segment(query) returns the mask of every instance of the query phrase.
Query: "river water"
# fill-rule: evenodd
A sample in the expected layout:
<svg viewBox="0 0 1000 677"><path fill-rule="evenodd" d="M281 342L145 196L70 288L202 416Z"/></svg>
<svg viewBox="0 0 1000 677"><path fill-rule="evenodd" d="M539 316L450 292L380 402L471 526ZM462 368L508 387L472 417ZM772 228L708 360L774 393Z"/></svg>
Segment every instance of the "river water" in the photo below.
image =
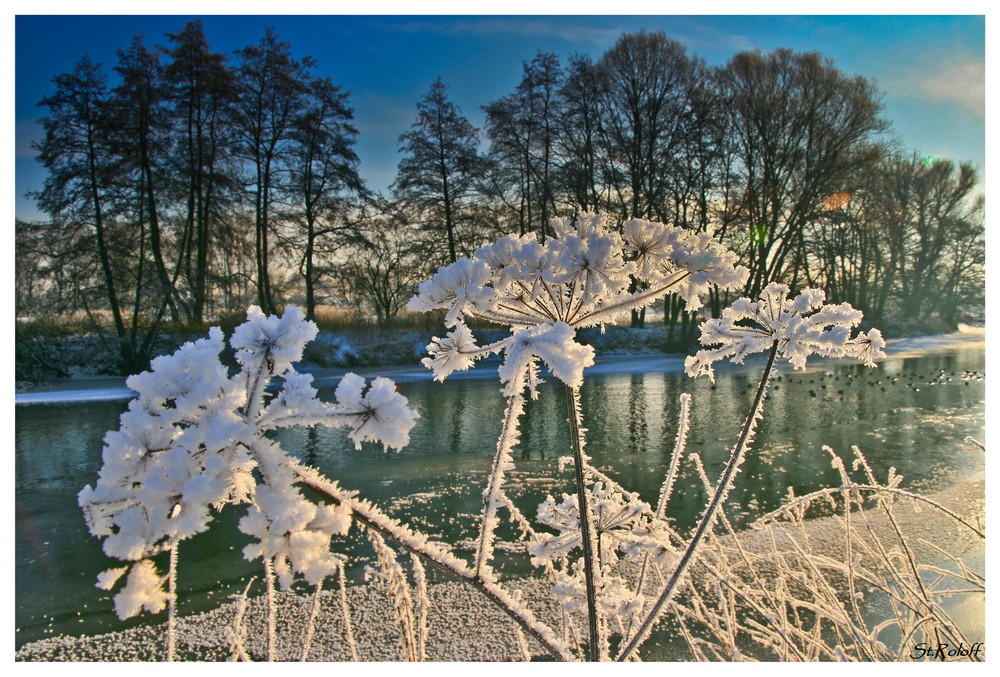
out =
<svg viewBox="0 0 1000 677"><path fill-rule="evenodd" d="M876 369L818 360L804 373L784 368L772 386L757 437L730 500L730 516L738 523L777 506L790 485L798 495L839 481L824 444L848 458L852 444L860 447L881 479L894 467L905 477L904 488L928 492L983 475L983 453L962 440L969 434L982 441L985 421L984 350L980 345L889 358ZM97 481L104 432L116 427L125 401L25 404L16 407L15 575L16 645L58 634L97 634L148 622L148 617L121 623L113 615L110 594L94 587L96 573L117 564L101 554L99 542L88 534L75 498L82 486ZM478 376L439 383L403 377L399 387L421 414L406 450L387 453L372 445L356 451L343 430L290 428L275 435L288 450L422 530L449 542L473 540L504 404L497 379ZM719 370L716 384L662 369L664 361L642 359L605 362L589 374L581 395L592 462L653 505L674 445L680 393L692 393L693 405L687 451L700 454L711 477L720 471L749 408L761 365ZM562 389L552 382L542 385L540 398L528 405L510 485L512 497L528 517L546 496L571 491L570 471L559 471L558 458L570 454ZM242 510L222 514L214 528L181 546L179 577L182 615L215 607L260 571L260 564L243 561L241 551L247 540L234 529ZM689 463L677 483L669 511L682 529L693 524L704 506L705 494ZM525 566L521 556L501 553L501 565L515 575ZM356 543L346 543L347 552L363 554Z"/></svg>

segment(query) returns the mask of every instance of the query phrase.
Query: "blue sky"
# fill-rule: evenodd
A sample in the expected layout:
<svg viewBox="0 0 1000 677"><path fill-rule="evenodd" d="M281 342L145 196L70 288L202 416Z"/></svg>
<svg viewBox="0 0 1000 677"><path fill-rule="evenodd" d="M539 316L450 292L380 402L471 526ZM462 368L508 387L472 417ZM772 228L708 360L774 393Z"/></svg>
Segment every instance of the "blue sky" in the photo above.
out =
<svg viewBox="0 0 1000 677"><path fill-rule="evenodd" d="M23 193L40 188L44 175L29 144L41 134L36 120L46 113L36 103L53 91L51 77L71 70L84 53L104 65L110 76L116 60L115 49L127 47L133 35L142 34L148 44L167 44L165 33L179 31L188 20L201 18L212 49L226 53L257 42L267 26L273 26L298 56L310 55L318 59L318 71L350 90L359 136L360 171L372 189L384 190L393 178L398 161L397 138L414 120L416 103L439 75L450 88L451 97L477 128L483 125L481 106L511 92L521 78L521 64L541 50L555 53L563 60L575 52L598 58L623 33L645 28L662 30L712 65L721 65L741 49L786 47L802 51L816 50L832 58L842 71L873 78L884 94L885 113L904 148L923 154L970 161L984 170L985 19L981 16L448 16L34 16L22 14L15 19L15 212L20 219L41 217Z"/></svg>

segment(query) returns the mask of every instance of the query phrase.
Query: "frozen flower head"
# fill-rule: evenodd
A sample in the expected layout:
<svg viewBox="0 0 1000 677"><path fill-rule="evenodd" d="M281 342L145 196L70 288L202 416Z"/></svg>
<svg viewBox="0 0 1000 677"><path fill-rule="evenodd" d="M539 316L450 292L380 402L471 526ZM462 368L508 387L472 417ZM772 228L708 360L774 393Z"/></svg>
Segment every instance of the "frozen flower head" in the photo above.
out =
<svg viewBox="0 0 1000 677"><path fill-rule="evenodd" d="M813 354L828 357L842 357L859 359L868 366L874 366L876 360L884 357L885 342L877 328L851 338L851 331L862 321L862 313L848 304L824 305L825 293L818 289L806 289L793 299L788 299L789 287L774 282L764 289L758 301L741 298L723 312L721 318L708 320L702 325L700 341L703 345L719 347L699 351L685 361L687 374L694 377L705 374L714 379L713 362L728 358L740 364L747 355L769 350L776 341L778 353L797 369L804 369L808 355Z"/></svg>
<svg viewBox="0 0 1000 677"><path fill-rule="evenodd" d="M620 489L597 481L588 488L588 504L593 520L593 527L602 547L604 561L617 561L619 555L630 560L644 553L660 556L664 553L662 544L667 540L666 525L662 521L651 519L652 509L636 495L626 494ZM553 529L558 533L537 532L528 547L533 565L539 566L545 563L554 563L569 557L572 551L583 547L579 516L578 499L576 495L563 494L560 503L550 496L538 506L537 518L540 523Z"/></svg>
<svg viewBox="0 0 1000 677"><path fill-rule="evenodd" d="M258 306L251 306L248 311L247 321L235 329L230 341L231 346L236 352L237 360L244 364L249 364L257 360L268 359L273 362L272 372L279 375L290 369L292 364L302 359L302 355L305 345L316 337L318 329L314 323L306 320L302 309L294 306L287 308L282 316L266 316Z"/></svg>
<svg viewBox="0 0 1000 677"><path fill-rule="evenodd" d="M109 590L127 573L125 587L115 596L117 613L123 619L144 610L156 613L169 600L153 559L210 526L216 511L227 505L245 503L251 505L239 527L257 540L244 553L250 558L271 557L283 584L289 584L296 572L314 584L337 569L339 562L329 548L331 534L343 533L350 524L350 514L311 501L300 492L293 468L297 462L264 433L281 427L322 425L347 427L354 442L379 441L386 447L404 447L417 416L391 381L380 377L367 386L363 378L348 373L336 390L337 403L321 401L309 375L296 372L293 365L318 330L298 308L289 308L282 317L268 316L252 306L245 323L236 328L230 342L242 369L232 376L218 358L224 346L221 329L211 328L208 338L185 344L175 354L154 358L149 371L128 378L127 385L138 393L120 419L120 428L105 435L102 468L96 485L83 488L78 497L92 535L102 538L104 553L130 565L107 571L99 577L99 586ZM269 398L266 386L278 376L282 382L278 392Z"/></svg>
<svg viewBox="0 0 1000 677"><path fill-rule="evenodd" d="M671 291L685 300L687 311L693 311L701 306L700 295L714 285L721 289L736 289L745 282L748 272L746 268L736 265L737 258L736 254L718 245L707 234L640 219L631 219L622 226L626 248L632 252L636 277L655 287L673 282Z"/></svg>
<svg viewBox="0 0 1000 677"><path fill-rule="evenodd" d="M439 269L432 279L423 282L408 307L415 310L445 309L447 326L456 328L444 338L435 338L428 347L431 357L423 361L439 379L472 365L478 357L503 351L507 359L507 374L514 375L530 370L538 358L545 362L559 379L572 386L579 385L584 367L592 363L593 351L575 342L575 331L584 327L611 324L669 294L678 293L690 311L700 306L699 295L713 285L727 290L743 284L749 271L735 265L735 256L715 244L707 236L649 221L631 220L623 226L623 235L610 228L603 215L583 214L576 219L555 219L552 223L555 236L540 244L535 235L507 236L476 251L473 256ZM512 327L511 338L484 348L477 347L463 321L469 316ZM536 382L530 375L524 382L530 385Z"/></svg>

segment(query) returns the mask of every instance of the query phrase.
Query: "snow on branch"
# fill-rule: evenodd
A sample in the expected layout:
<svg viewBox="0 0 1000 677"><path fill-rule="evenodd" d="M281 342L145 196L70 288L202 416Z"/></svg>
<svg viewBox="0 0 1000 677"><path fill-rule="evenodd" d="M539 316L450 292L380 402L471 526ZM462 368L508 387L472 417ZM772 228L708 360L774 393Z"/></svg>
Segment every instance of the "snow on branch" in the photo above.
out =
<svg viewBox="0 0 1000 677"><path fill-rule="evenodd" d="M337 572L341 562L330 551L330 536L346 532L351 523L350 509L311 502L296 487L295 461L275 442L263 436L267 430L295 425L347 426L356 445L372 440L397 449L405 445L417 416L390 380L379 378L368 386L362 378L348 373L337 389L337 403L319 401L311 376L296 372L293 366L318 330L297 307L288 308L282 317L268 316L251 306L245 323L236 328L230 341L241 369L231 377L218 357L224 347L222 330L212 327L207 338L185 344L175 354L153 359L150 370L128 378L127 385L138 393L120 419L120 428L105 435L103 463L96 486L86 486L77 497L92 534L104 540L103 549L107 555L133 564L103 572L98 584L108 590L127 572L126 584L116 597L116 611L123 620L144 610L156 613L170 597L152 558L179 542L207 529L218 511L228 504L250 504L239 526L256 540L243 551L248 558L272 559L281 584L287 587L298 573L314 584ZM265 389L275 377L283 378L278 394L265 398Z"/></svg>

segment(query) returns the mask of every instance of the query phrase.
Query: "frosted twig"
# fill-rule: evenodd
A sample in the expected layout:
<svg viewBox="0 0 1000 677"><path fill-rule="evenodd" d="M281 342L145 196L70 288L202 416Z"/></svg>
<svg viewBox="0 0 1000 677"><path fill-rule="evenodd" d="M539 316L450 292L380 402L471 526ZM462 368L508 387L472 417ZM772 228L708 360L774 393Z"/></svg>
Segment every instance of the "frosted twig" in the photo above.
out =
<svg viewBox="0 0 1000 677"><path fill-rule="evenodd" d="M168 604L167 639L167 655L166 659L169 663L175 660L176 642L176 613L177 591L176 581L177 571L178 549L178 543L174 541L170 545L169 556L168 591L169 595Z"/></svg>
<svg viewBox="0 0 1000 677"><path fill-rule="evenodd" d="M246 653L243 646L243 639L245 635L245 629L243 625L243 618L247 605L247 601L249 590L256 578L251 578L247 584L237 603L234 620L232 627L227 629L227 634L230 634L230 659L237 658L241 660L249 662L250 658Z"/></svg>
<svg viewBox="0 0 1000 677"><path fill-rule="evenodd" d="M426 647L428 631L428 623L429 601L426 576L424 567L419 557L410 552L410 557L413 570L416 595L416 606L417 652L419 661L426 661Z"/></svg>
<svg viewBox="0 0 1000 677"><path fill-rule="evenodd" d="M589 636L588 646L590 661L599 661L599 648L602 642L602 637L598 621L597 604L596 579L600 574L598 558L596 552L596 535L588 506L584 470L586 461L583 452L584 440L581 428L579 398L577 389L567 385L565 387L570 437L574 459L576 492L584 562L584 573L586 590Z"/></svg>
<svg viewBox="0 0 1000 677"><path fill-rule="evenodd" d="M498 508L504 505L503 488L506 472L514 467L511 451L518 440L518 430L519 420L524 408L524 398L519 389L510 394L504 414L503 425L497 444L497 449L487 487L484 491L483 498L484 507L480 523L480 531L475 562L476 576L482 576L492 557ZM511 381L518 383L525 377L521 368Z"/></svg>
<svg viewBox="0 0 1000 677"><path fill-rule="evenodd" d="M773 344L749 414L736 444L709 503L688 546L674 570L667 584L634 636L615 660L624 661L647 637L664 606L670 599L706 532L714 522L717 512L729 490L731 483L742 460L757 420L761 414L768 381L778 347L778 341L774 340Z"/></svg>
<svg viewBox="0 0 1000 677"><path fill-rule="evenodd" d="M986 450L985 445L971 436L965 436L964 441L979 448L981 450L985 452Z"/></svg>
<svg viewBox="0 0 1000 677"><path fill-rule="evenodd" d="M804 495L756 519L753 525L761 525L767 522L774 521L788 513L794 509L807 504L818 498L840 494L847 490L871 492L877 494L887 494L906 498L925 503L947 515L970 530L981 538L985 538L985 533L965 520L953 511L933 500L921 495L904 490L877 485L862 485L852 484L836 487L831 487Z"/></svg>
<svg viewBox="0 0 1000 677"><path fill-rule="evenodd" d="M353 625L350 614L350 609L348 603L346 577L343 566L338 569L339 592L340 602L340 608L350 655L353 662L359 661L353 629Z"/></svg>
<svg viewBox="0 0 1000 677"><path fill-rule="evenodd" d="M521 656L524 662L531 662L531 655L528 649L527 643L522 630L516 623L514 629L516 638Z"/></svg>
<svg viewBox="0 0 1000 677"><path fill-rule="evenodd" d="M315 624L320 608L321 594L323 581L321 580L316 586L315 592L313 596L313 603L310 611L310 615L305 628L299 660L301 663L307 660L314 634Z"/></svg>
<svg viewBox="0 0 1000 677"><path fill-rule="evenodd" d="M494 580L477 576L467 564L450 553L442 550L427 541L426 536L420 535L387 516L372 504L356 497L340 488L338 484L323 477L314 469L296 464L292 468L300 482L337 504L345 506L351 510L353 519L391 539L401 547L473 586L501 610L505 612L536 639L553 656L561 660L573 660L569 650L550 628L536 618L529 608L517 601Z"/></svg>
<svg viewBox="0 0 1000 677"><path fill-rule="evenodd" d="M398 562L395 555L378 532L370 530L368 537L374 548L381 577L387 586L387 591L392 604L400 631L400 640L404 661L415 662L419 660L413 612L413 604L404 572Z"/></svg>
<svg viewBox="0 0 1000 677"><path fill-rule="evenodd" d="M264 556L263 561L266 589L267 613L267 661L272 662L276 660L275 654L276 636L276 607L273 564L271 558Z"/></svg>

